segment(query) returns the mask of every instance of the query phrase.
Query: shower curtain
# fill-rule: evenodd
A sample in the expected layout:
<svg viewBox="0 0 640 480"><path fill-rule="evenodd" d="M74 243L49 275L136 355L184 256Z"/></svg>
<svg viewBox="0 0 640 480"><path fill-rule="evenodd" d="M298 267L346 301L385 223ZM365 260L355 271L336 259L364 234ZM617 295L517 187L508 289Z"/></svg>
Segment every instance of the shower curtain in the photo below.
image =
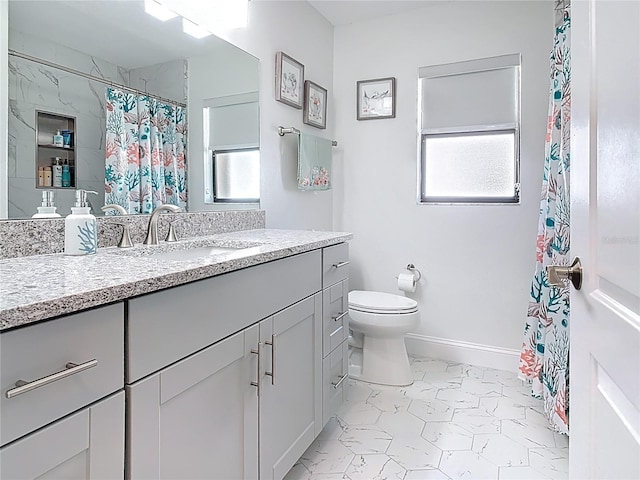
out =
<svg viewBox="0 0 640 480"><path fill-rule="evenodd" d="M150 213L156 207L164 203L185 207L187 200L186 165L186 138L187 132L186 109L179 106L164 104L152 97L145 95L137 95L109 87L106 92L106 155L105 178L105 204L117 204L125 208L128 213Z"/></svg>
<svg viewBox="0 0 640 480"><path fill-rule="evenodd" d="M558 287L550 286L545 269L547 265L570 265L570 227L569 167L570 161L570 81L571 77L570 60L570 7L566 7L556 13L556 24L553 50L551 54L550 98L545 149L545 157L536 252L536 268L531 285L529 306L520 358L519 376L532 382L532 395L543 400L545 413L553 430L565 434L569 433L568 417L569 407L569 286Z"/></svg>

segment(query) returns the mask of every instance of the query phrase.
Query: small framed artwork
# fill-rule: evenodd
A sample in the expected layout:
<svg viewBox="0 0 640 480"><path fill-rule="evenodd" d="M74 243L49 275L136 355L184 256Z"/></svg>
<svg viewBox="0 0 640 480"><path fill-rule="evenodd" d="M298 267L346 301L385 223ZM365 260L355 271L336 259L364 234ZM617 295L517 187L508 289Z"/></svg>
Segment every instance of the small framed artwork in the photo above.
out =
<svg viewBox="0 0 640 480"><path fill-rule="evenodd" d="M298 109L303 109L303 103L304 65L282 52L276 52L276 79L275 92L276 100Z"/></svg>
<svg viewBox="0 0 640 480"><path fill-rule="evenodd" d="M357 120L361 120L391 118L395 118L395 105L396 83L395 77L357 81Z"/></svg>
<svg viewBox="0 0 640 480"><path fill-rule="evenodd" d="M303 123L322 129L326 129L327 101L327 90L315 83L308 80L304 82L304 100Z"/></svg>

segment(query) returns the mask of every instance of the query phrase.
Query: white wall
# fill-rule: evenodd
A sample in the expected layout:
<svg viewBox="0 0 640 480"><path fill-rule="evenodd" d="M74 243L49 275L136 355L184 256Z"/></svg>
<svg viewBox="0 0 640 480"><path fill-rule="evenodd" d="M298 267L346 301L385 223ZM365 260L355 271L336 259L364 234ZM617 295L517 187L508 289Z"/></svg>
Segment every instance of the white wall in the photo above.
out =
<svg viewBox="0 0 640 480"><path fill-rule="evenodd" d="M333 139L335 130L334 110L336 106L333 93L333 26L306 2L292 1L251 1L249 5L249 28L218 34L260 59L260 70L261 207L267 211L266 220L268 228L325 229L333 229L332 207L336 189L320 192L304 192L297 190L297 155L296 138L292 135L278 137L277 126L292 127L320 136ZM328 89L328 120L326 131L302 124L302 111L276 101L274 93L275 53L281 50L305 65L305 77ZM340 165L334 162L334 171L339 175Z"/></svg>
<svg viewBox="0 0 640 480"><path fill-rule="evenodd" d="M526 1L470 2L437 2L422 9L350 25L336 27L334 41L334 81L335 129L344 159L344 185L337 188L334 202L335 228L355 233L351 246L352 271L350 287L397 292L394 276L409 263L414 263L424 275L415 294L407 294L419 302L422 318L421 324L413 338L425 340L444 339L444 343L467 342L484 350L519 349L527 310L529 286L535 259L535 240L544 154L548 83L548 60L553 30L553 2ZM511 53L522 53L522 112L521 153L522 199L520 206L429 206L416 204L417 136L417 83L419 67ZM356 121L356 81L389 76L397 77L397 110L395 119Z"/></svg>

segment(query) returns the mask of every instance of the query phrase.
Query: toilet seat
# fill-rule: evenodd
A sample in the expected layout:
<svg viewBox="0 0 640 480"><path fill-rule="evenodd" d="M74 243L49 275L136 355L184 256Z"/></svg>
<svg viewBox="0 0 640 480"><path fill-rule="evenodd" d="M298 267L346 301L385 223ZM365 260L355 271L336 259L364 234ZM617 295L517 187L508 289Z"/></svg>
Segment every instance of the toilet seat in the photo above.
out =
<svg viewBox="0 0 640 480"><path fill-rule="evenodd" d="M354 291L349 292L349 308L360 312L387 315L411 314L418 311L418 305L416 301L406 297L387 293L370 291Z"/></svg>

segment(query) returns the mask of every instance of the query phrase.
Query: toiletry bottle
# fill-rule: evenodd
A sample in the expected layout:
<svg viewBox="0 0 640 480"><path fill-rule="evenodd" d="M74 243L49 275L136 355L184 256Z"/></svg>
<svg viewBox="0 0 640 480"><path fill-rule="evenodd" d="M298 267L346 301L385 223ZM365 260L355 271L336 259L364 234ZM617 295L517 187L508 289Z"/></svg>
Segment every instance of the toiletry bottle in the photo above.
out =
<svg viewBox="0 0 640 480"><path fill-rule="evenodd" d="M76 197L75 206L71 208L71 214L66 217L65 222L65 244L64 253L67 255L80 255L95 254L97 251L97 222L95 216L90 213L90 208L87 199L87 193L97 194L97 192L78 189L76 192Z"/></svg>
<svg viewBox="0 0 640 480"><path fill-rule="evenodd" d="M71 146L71 132L68 130L63 130L62 129L61 134L63 138L63 144L64 148L70 148Z"/></svg>
<svg viewBox="0 0 640 480"><path fill-rule="evenodd" d="M53 144L54 146L63 147L63 137L60 130L57 130L55 135L53 137Z"/></svg>
<svg viewBox="0 0 640 480"><path fill-rule="evenodd" d="M34 214L31 218L57 218L62 216L56 212L56 208L54 204L54 191L50 190L44 190L42 193L42 205L37 208L38 213Z"/></svg>
<svg viewBox="0 0 640 480"><path fill-rule="evenodd" d="M43 168L44 172L44 181L43 185L46 187L51 187L52 185L52 172L51 167L47 166Z"/></svg>
<svg viewBox="0 0 640 480"><path fill-rule="evenodd" d="M70 175L70 171L67 159L66 160L65 158L63 166L62 164L61 181L61 186L64 187L69 187L71 186L70 179L71 181Z"/></svg>
<svg viewBox="0 0 640 480"><path fill-rule="evenodd" d="M54 163L52 167L52 187L62 187L62 170L63 168L60 157L54 157Z"/></svg>
<svg viewBox="0 0 640 480"><path fill-rule="evenodd" d="M38 170L38 185L39 187L43 187L44 185L44 167L39 167Z"/></svg>

